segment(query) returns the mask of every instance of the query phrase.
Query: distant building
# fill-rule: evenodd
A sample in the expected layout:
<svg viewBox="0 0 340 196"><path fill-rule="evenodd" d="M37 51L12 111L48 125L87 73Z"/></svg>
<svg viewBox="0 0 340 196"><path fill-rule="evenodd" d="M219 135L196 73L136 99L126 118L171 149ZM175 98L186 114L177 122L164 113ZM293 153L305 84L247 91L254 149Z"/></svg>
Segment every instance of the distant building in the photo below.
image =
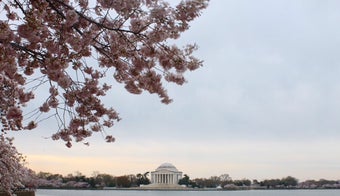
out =
<svg viewBox="0 0 340 196"><path fill-rule="evenodd" d="M179 181L182 177L182 172L177 170L175 166L170 163L162 163L156 170L151 172L151 184L144 186L143 187L143 188L150 189L182 189L185 187L180 186L178 183Z"/></svg>
<svg viewBox="0 0 340 196"><path fill-rule="evenodd" d="M163 163L163 164L159 166L156 170L151 172L151 183L154 184L173 184L177 185L179 180L182 178L182 172L178 171L176 167L170 163Z"/></svg>

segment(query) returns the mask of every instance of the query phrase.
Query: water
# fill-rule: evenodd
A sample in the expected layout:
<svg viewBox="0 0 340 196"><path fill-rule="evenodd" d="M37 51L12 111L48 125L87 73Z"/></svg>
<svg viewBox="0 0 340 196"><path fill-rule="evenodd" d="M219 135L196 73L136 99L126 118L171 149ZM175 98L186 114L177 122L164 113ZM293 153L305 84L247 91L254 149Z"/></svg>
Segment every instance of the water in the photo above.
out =
<svg viewBox="0 0 340 196"><path fill-rule="evenodd" d="M166 196L340 196L340 190L260 190L238 191L147 191L125 190L46 190L40 189L36 191L36 196L159 196L157 195Z"/></svg>

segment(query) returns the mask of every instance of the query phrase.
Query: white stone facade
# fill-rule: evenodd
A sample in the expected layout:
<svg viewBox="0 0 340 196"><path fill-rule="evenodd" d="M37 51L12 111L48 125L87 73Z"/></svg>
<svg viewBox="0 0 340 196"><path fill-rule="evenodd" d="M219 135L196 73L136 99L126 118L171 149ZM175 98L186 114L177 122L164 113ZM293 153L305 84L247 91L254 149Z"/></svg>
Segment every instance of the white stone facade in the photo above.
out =
<svg viewBox="0 0 340 196"><path fill-rule="evenodd" d="M160 165L155 171L151 172L151 182L152 184L169 185L177 185L179 180L182 178L182 172L178 171L177 168L170 163L165 163L161 165Z"/></svg>

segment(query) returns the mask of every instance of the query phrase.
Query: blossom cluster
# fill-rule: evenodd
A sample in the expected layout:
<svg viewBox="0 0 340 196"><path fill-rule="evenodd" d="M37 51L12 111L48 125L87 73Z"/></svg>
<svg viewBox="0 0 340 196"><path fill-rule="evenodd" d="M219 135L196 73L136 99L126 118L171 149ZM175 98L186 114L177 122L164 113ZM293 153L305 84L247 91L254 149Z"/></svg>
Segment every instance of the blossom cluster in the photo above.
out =
<svg viewBox="0 0 340 196"><path fill-rule="evenodd" d="M207 8L208 0L183 0L175 7L162 0L98 0L90 2L86 0L17 0L15 1L0 1L0 9L5 12L0 16L0 108L2 131L29 129L34 129L40 121L41 114L54 116L58 123L58 128L52 138L64 140L69 148L72 141L82 141L94 132L103 132L105 127L109 128L113 126L114 122L120 120L117 112L112 108L104 105L101 99L111 87L103 81L109 71L113 72L113 80L124 85L127 91L134 94L139 94L145 91L158 95L163 103L168 103L172 101L163 85L165 81L182 85L186 81L183 75L186 71L196 69L202 65L202 61L193 56L193 52L198 48L194 45L188 45L182 48L166 43L170 39L178 39L180 34L189 28L189 22L200 15L202 9ZM49 88L49 94L39 108L33 112L36 116L28 115L32 120L24 118L23 107L30 103L37 95L39 88ZM106 141L111 142L115 140L113 136L107 134ZM95 62L88 59L97 59Z"/></svg>

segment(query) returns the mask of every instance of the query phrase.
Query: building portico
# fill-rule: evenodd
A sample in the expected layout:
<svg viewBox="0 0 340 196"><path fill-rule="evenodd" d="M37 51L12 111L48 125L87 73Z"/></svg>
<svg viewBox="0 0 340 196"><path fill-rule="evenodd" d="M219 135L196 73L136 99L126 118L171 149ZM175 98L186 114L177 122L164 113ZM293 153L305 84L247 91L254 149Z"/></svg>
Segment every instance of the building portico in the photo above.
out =
<svg viewBox="0 0 340 196"><path fill-rule="evenodd" d="M156 172L152 172L151 175L151 183L156 184L178 184L179 179L181 179L182 173L180 172L172 173L166 173L168 172L162 173Z"/></svg>

